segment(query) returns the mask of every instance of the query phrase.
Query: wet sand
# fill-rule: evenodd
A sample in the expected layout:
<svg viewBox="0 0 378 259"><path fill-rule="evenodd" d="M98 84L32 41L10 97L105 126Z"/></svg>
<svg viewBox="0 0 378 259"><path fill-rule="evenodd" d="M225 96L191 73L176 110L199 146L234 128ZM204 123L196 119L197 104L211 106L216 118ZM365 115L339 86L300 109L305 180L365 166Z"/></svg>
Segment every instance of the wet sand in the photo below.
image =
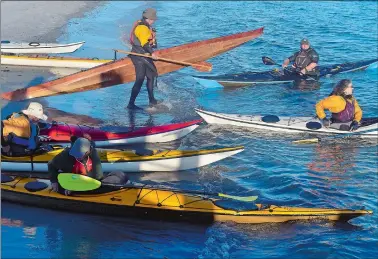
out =
<svg viewBox="0 0 378 259"><path fill-rule="evenodd" d="M56 42L56 39L63 33L68 22L72 18L79 17L83 17L86 13L107 2L91 1L24 1L10 2L1 2L1 40L21 41L32 42L30 41L49 42ZM73 70L56 69L32 67L10 66L5 66L1 65L0 77L1 91L4 92L11 91L23 87L27 87L57 78L77 71ZM77 123L89 125L97 125L103 122L102 120L93 118L87 116L68 113L52 108L48 108L48 101L42 98L34 101L41 102L44 106L49 117L49 121L54 120L69 123ZM17 112L27 107L31 100L23 102L10 102L2 100L1 103L2 110L1 117L3 119L13 112Z"/></svg>

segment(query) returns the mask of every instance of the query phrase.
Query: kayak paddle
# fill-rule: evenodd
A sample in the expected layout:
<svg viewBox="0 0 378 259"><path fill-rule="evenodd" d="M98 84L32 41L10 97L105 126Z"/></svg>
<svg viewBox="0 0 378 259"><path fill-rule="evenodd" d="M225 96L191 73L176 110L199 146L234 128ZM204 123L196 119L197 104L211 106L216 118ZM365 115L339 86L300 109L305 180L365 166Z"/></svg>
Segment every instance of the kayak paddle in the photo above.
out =
<svg viewBox="0 0 378 259"><path fill-rule="evenodd" d="M210 72L212 69L212 64L207 62L203 61L196 63L190 63L181 61L158 57L158 60L173 63L188 66L190 66L197 70L201 72ZM115 49L114 50L114 51L127 54L144 57L151 58L151 56L149 55L132 52Z"/></svg>
<svg viewBox="0 0 378 259"><path fill-rule="evenodd" d="M123 185L105 184L93 178L86 176L77 174L69 173L60 173L58 176L58 181L61 186L65 189L71 191L89 191L97 189L102 186L109 186L131 188L139 188L133 185L129 186L130 185ZM208 193L197 191L176 190L167 188L163 188L147 187L153 189L187 193L198 194L221 197L241 201L247 202L251 202L257 200L258 196L247 196L243 197L230 195L221 193Z"/></svg>
<svg viewBox="0 0 378 259"><path fill-rule="evenodd" d="M339 134L339 135L330 136L322 138L320 137L315 138L307 139L292 141L292 143L297 144L308 144L321 142L321 141L329 139L334 139L347 137L356 136L366 133L370 132L377 131L377 129L371 129L367 130L354 133Z"/></svg>

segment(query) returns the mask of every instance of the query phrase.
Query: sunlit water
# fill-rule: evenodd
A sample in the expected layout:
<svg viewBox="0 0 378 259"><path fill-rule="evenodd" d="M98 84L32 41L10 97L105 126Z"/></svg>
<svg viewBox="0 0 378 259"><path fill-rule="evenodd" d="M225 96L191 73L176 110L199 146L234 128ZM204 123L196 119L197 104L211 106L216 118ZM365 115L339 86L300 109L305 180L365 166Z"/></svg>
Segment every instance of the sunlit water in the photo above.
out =
<svg viewBox="0 0 378 259"><path fill-rule="evenodd" d="M2 258L40 257L65 258L71 257L90 258L264 258L373 258L377 251L377 214L358 218L347 224L335 224L320 222L300 222L280 224L242 225L217 223L210 226L199 226L183 223L160 223L130 219L119 219L58 212L2 203ZM307 37L318 52L322 65L377 58L377 2L371 2L186 2L110 2L93 11L84 18L71 20L66 32L58 40L69 42L85 40L87 44L74 55L86 57L113 58L113 53L105 48L128 48L122 41L143 9L154 6L158 11L159 20L156 24L159 46L163 48L194 41L265 27L264 36L209 61L213 64L212 74L232 73L248 71L261 71L272 69L261 63L261 56L270 56L279 63L297 49L301 38ZM305 136L276 134L239 128L203 125L193 133L172 145L176 148L191 149L244 145L245 151L215 164L198 169L175 173L155 173L134 175L134 180L152 182L185 189L196 188L242 195L258 195L261 202L279 205L322 207L366 208L377 212L377 148L375 144L358 141L340 141L324 143L320 145L292 145L291 141ZM229 89L208 89L198 84L190 75L204 74L188 68L160 77L156 94L170 108L169 112L158 114L137 113L134 118L136 125L159 124L198 118L193 108L198 107L213 111L229 113L313 116L315 103L329 93L336 82L344 78L352 78L355 89L355 95L366 116L378 116L377 66L365 70L322 79L320 89L300 90L290 85L269 85ZM132 121L126 108L132 83L89 92L45 98L49 106L68 112L83 114L104 120L104 125L129 125ZM137 105L147 105L147 94L144 88L137 100Z"/></svg>

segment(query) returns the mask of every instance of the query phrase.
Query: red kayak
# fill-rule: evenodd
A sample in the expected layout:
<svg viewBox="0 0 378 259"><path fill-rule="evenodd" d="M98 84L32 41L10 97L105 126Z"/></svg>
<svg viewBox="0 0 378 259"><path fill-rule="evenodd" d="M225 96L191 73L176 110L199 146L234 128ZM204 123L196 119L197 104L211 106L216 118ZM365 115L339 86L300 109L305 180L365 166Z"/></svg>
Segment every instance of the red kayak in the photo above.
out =
<svg viewBox="0 0 378 259"><path fill-rule="evenodd" d="M71 136L81 137L85 134L88 134L95 143L97 147L106 147L114 145L141 143L159 143L172 141L184 137L198 127L203 120L192 120L194 121L157 126L147 127L143 127L125 130L121 132L114 132L108 131L98 128L82 125L72 125L64 123L55 122L51 123L40 123L40 141L55 144L66 145L70 143Z"/></svg>

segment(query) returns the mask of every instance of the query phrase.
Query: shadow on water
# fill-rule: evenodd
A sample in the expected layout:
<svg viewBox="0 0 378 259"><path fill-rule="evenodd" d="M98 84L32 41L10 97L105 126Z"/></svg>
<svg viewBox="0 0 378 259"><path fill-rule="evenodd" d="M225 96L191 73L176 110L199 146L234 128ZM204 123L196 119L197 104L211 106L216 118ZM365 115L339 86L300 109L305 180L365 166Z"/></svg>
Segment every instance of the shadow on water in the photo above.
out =
<svg viewBox="0 0 378 259"><path fill-rule="evenodd" d="M167 222L159 222L146 220L110 217L96 216L84 214L77 214L62 212L57 213L46 209L27 207L27 209L28 213L21 213L26 207L5 202L2 207L2 229L9 227L21 228L25 235L30 241L26 240L27 243L41 243L45 250L53 256L51 257L68 258L76 257L85 258L94 258L103 254L102 247L113 255L110 256L121 256L126 254L130 255L148 257L153 253L155 257L163 256L161 249L162 246L168 246L173 239L178 245L197 246L202 243L207 226L184 223L179 224ZM32 246L28 248L32 250L38 250L38 246ZM106 257L110 255L102 255Z"/></svg>

